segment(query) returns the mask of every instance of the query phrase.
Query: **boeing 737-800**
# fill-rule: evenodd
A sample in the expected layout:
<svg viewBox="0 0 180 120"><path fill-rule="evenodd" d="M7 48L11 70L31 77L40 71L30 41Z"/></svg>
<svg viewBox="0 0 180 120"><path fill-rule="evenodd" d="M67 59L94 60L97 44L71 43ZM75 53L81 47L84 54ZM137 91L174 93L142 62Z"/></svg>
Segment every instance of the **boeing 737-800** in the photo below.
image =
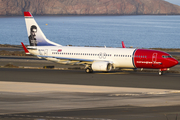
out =
<svg viewBox="0 0 180 120"><path fill-rule="evenodd" d="M85 66L85 70L88 74L94 71L111 71L112 69L119 68L130 68L134 69L136 68L140 68L159 69L159 75L161 75L163 71L165 71L169 68L174 66L178 64L177 60L173 58L167 53L161 51L144 49L128 48L124 47L126 46L122 42L123 48L117 48L95 47L83 47L65 46L55 43L47 39L34 19L30 12L24 12L25 19L28 36L30 45L26 48L22 42L22 44L24 49L27 54L31 54L36 56L39 58L44 58L51 61L63 64L68 64L75 65L80 64Z"/></svg>

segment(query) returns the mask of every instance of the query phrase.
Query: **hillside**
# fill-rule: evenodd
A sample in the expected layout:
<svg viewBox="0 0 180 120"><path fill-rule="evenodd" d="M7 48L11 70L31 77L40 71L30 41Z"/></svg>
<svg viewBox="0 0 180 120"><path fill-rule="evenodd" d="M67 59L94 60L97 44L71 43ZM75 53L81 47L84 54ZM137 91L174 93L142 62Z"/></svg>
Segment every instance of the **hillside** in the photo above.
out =
<svg viewBox="0 0 180 120"><path fill-rule="evenodd" d="M0 15L23 15L23 11L29 11L34 15L135 15L150 14L154 15L167 14L180 14L180 6L175 5L167 2L163 0L0 0Z"/></svg>

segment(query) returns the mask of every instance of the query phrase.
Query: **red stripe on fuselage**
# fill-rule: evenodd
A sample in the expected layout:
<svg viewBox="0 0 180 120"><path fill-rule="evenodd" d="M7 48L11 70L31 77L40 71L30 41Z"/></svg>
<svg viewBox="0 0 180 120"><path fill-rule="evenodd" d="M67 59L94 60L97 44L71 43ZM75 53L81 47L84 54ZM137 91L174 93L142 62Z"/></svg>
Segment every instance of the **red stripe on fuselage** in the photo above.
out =
<svg viewBox="0 0 180 120"><path fill-rule="evenodd" d="M134 64L136 67L137 68L149 68L156 69L169 68L174 66L178 64L178 61L176 59L172 58L164 58L161 56L170 56L169 54L161 51L153 50L141 49L137 49L134 55Z"/></svg>

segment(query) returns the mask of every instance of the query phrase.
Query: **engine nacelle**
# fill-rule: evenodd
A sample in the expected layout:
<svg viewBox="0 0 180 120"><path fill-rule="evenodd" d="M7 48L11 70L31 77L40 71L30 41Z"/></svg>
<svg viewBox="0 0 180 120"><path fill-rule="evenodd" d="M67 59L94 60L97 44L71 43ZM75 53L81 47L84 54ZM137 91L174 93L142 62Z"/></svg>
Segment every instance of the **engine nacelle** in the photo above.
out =
<svg viewBox="0 0 180 120"><path fill-rule="evenodd" d="M95 71L110 71L112 68L112 64L108 62L94 62L91 67L92 67L92 70Z"/></svg>

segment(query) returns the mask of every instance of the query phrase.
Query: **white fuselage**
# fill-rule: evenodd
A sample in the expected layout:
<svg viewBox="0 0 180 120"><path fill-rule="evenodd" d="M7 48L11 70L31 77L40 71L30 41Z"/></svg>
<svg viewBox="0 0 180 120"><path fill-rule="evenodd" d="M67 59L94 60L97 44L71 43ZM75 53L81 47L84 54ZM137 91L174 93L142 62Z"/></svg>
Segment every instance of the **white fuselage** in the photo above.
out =
<svg viewBox="0 0 180 120"><path fill-rule="evenodd" d="M62 46L46 46L40 47L42 46L37 46L37 50L29 50L30 53L36 55L50 56L67 58L76 59L80 59L98 61L107 61L111 62L114 66L115 67L128 68L135 68L135 66L133 64L133 54L135 50L133 47L133 49L129 48L112 48L94 47L80 47ZM47 59L50 60L55 61L55 59ZM56 62L58 62L57 60Z"/></svg>

